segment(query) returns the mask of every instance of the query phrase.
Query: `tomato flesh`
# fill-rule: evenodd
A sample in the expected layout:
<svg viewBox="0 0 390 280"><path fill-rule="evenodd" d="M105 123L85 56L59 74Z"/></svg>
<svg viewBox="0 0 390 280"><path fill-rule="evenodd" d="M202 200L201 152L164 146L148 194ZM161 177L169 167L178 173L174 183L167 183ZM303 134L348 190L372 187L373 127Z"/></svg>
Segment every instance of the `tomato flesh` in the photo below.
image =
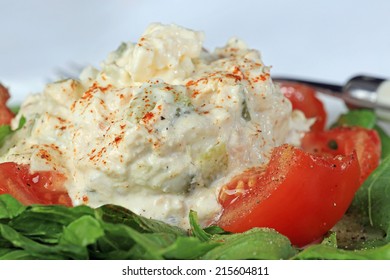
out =
<svg viewBox="0 0 390 280"><path fill-rule="evenodd" d="M303 149L309 152L318 154L319 153L324 153L334 155L347 155L351 153L355 150L356 151L361 171L361 182L363 182L379 164L381 155L381 144L379 134L374 130L358 127L338 127L322 132L310 132L305 135L302 140L302 145Z"/></svg>
<svg viewBox="0 0 390 280"><path fill-rule="evenodd" d="M311 155L298 148L286 144L274 149L269 164L265 166L251 169L235 178L228 184L222 188L219 198L220 202L223 206L223 211L217 224L225 230L232 232L243 232L255 227L267 227L272 228L287 236L294 245L303 246L319 239L339 221L347 209L360 185L360 171L355 152L347 156L339 155L335 157ZM232 192L239 184L244 191Z"/></svg>
<svg viewBox="0 0 390 280"><path fill-rule="evenodd" d="M9 124L14 116L13 112L7 107L6 103L10 97L8 90L2 85L0 83L0 125Z"/></svg>
<svg viewBox="0 0 390 280"><path fill-rule="evenodd" d="M22 165L12 162L0 163L0 194L10 194L22 203L26 205L35 204L59 204L68 206L72 206L71 200L67 192L64 187L64 183L66 178L63 174L52 171L42 171L31 173L28 165Z"/></svg>
<svg viewBox="0 0 390 280"><path fill-rule="evenodd" d="M315 118L315 123L311 127L311 131L320 131L324 130L326 124L327 116L323 103L317 98L315 89L309 86L303 84L291 82L284 82L280 84L280 88L285 97L289 99L292 104L293 109L297 109L303 112L307 118Z"/></svg>

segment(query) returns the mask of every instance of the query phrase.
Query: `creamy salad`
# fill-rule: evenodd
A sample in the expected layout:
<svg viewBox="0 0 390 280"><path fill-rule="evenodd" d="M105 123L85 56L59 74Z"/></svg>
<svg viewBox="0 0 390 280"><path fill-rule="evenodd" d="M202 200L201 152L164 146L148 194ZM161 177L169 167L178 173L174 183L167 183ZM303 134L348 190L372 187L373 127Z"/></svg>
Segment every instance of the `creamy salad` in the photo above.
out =
<svg viewBox="0 0 390 280"><path fill-rule="evenodd" d="M23 115L27 122L1 149L1 160L30 164L33 171L44 170L54 170L63 173L67 179L65 184L74 205L86 204L95 207L108 203L120 204L141 215L158 219L176 225L187 227L189 209L197 211L201 223L206 224L218 216L221 210L217 197L219 189L234 176L246 169L267 162L272 148L283 143L299 144L301 137L314 121L306 118L300 111L293 111L291 105L270 78L270 67L264 65L259 52L249 48L240 40L233 38L224 46L209 52L202 47L205 34L175 25L151 24L136 43L123 43L102 62L100 69L88 67L83 70L78 79L69 79L48 84L42 93L27 97L12 125L15 129Z"/></svg>

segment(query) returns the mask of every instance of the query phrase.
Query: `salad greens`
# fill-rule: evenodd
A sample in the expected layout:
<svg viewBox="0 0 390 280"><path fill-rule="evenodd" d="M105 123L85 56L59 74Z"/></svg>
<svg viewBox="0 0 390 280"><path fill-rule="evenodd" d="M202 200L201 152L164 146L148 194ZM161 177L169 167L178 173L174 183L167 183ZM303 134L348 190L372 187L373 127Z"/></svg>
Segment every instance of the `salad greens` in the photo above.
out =
<svg viewBox="0 0 390 280"><path fill-rule="evenodd" d="M24 206L9 195L0 195L0 259L170 259L284 259L292 257L296 252L287 238L270 229L254 229L241 234L229 234L216 227L203 229L198 225L195 211L190 213L191 231L187 232L182 229L139 216L128 210L119 206L107 205L94 209L86 206L80 206L69 208L62 206L44 206L40 205Z"/></svg>
<svg viewBox="0 0 390 280"><path fill-rule="evenodd" d="M385 232L387 236L387 241L390 241L389 237L390 235L390 157L387 157L369 178L365 181L356 194L352 205L350 211L359 213L364 220L363 221L371 226L379 228Z"/></svg>
<svg viewBox="0 0 390 280"><path fill-rule="evenodd" d="M0 195L0 259L165 259L390 259L390 139L379 125L373 112L366 110L355 110L341 116L334 126L347 125L357 125L377 129L382 141L383 161L364 183L355 196L353 203L344 217L321 243L301 248L294 247L286 237L271 229L263 228L255 228L243 233L235 234L229 233L216 226L203 228L199 225L196 212L190 211L189 216L190 230L186 230L137 215L125 208L115 205L104 205L96 209L86 206L78 206L71 208L55 205L46 206L40 205L24 206L9 195Z"/></svg>
<svg viewBox="0 0 390 280"><path fill-rule="evenodd" d="M10 125L1 125L0 128L0 147L2 147L7 138L11 135L18 130L22 128L26 121L27 120L23 117L22 116L19 122L18 127L16 130L12 130Z"/></svg>
<svg viewBox="0 0 390 280"><path fill-rule="evenodd" d="M330 127L345 126L358 126L370 129L374 128L376 124L377 120L376 115L372 110L364 109L360 109L358 110L351 110L344 114L341 114L334 124Z"/></svg>

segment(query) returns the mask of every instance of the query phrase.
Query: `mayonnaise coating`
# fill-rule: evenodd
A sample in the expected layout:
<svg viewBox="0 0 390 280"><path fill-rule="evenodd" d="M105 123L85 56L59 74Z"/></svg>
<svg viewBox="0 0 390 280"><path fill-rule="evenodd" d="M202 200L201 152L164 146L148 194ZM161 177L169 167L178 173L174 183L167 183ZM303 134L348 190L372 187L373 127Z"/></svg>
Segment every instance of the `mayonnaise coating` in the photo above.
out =
<svg viewBox="0 0 390 280"><path fill-rule="evenodd" d="M248 168L268 162L271 148L285 143L299 144L301 136L313 124L301 112L292 110L291 104L282 94L270 77L270 68L264 65L259 52L249 48L240 40L233 38L223 47L209 53L203 47L204 33L173 25L151 24L136 43L124 43L102 63L100 69L86 67L77 80L69 79L48 84L41 94L28 96L12 125L16 127L22 115L28 121L2 148L1 160L30 164L32 170L55 170L63 173L67 177L66 186L74 205L88 204L94 207L109 203L122 205L139 214L184 227L188 226L188 214L191 209L197 211L200 222L204 225L214 219L222 209L217 201L218 190L230 178Z"/></svg>

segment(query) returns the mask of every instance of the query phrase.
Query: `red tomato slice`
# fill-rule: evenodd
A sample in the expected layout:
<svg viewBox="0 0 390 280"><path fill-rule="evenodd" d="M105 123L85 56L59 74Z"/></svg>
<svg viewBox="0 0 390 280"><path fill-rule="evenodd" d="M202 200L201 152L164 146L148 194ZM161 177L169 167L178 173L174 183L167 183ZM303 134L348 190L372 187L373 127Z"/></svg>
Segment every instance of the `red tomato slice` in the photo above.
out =
<svg viewBox="0 0 390 280"><path fill-rule="evenodd" d="M357 155L361 171L361 182L363 182L379 164L381 153L381 144L379 135L376 131L360 127L338 127L327 131L319 132L310 132L305 135L302 140L302 146L304 150L314 153L327 153L333 155L347 155L356 150Z"/></svg>
<svg viewBox="0 0 390 280"><path fill-rule="evenodd" d="M292 102L293 109L297 109L302 111L307 118L316 118L315 123L311 126L311 131L320 131L324 130L326 124L327 116L323 103L316 97L316 90L309 86L303 84L291 82L285 82L280 84L281 92Z"/></svg>
<svg viewBox="0 0 390 280"><path fill-rule="evenodd" d="M270 161L266 167L251 169L236 177L231 182L221 189L219 199L223 207L223 212L217 224L225 230L232 232L243 232L255 227L268 227L276 230L288 237L293 244L301 246L311 243L319 239L339 221L347 209L360 185L360 171L355 152L347 156L338 156L334 157L312 155L290 145L285 144L274 149ZM241 192L232 192L238 188L242 188Z"/></svg>
<svg viewBox="0 0 390 280"><path fill-rule="evenodd" d="M0 125L6 124L10 124L11 121L14 116L14 115L11 111L7 106L6 103L10 97L8 90L2 85L0 83Z"/></svg>
<svg viewBox="0 0 390 280"><path fill-rule="evenodd" d="M51 171L42 171L31 173L28 165L20 165L12 162L0 163L0 194L10 194L22 203L26 205L35 204L60 204L68 206L72 206L72 202L63 185L66 178L63 174Z"/></svg>

